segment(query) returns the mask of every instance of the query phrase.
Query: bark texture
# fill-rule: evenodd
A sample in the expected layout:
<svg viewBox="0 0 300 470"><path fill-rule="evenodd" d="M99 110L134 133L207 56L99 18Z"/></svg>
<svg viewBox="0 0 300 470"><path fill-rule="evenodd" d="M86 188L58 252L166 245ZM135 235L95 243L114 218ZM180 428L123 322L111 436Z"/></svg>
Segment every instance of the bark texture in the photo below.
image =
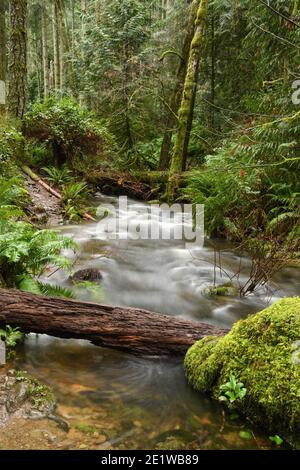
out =
<svg viewBox="0 0 300 470"><path fill-rule="evenodd" d="M46 99L49 95L50 82L49 71L48 50L47 19L47 11L43 7L42 14L42 44L43 72L44 92L44 96Z"/></svg>
<svg viewBox="0 0 300 470"><path fill-rule="evenodd" d="M2 91L4 92L5 90L6 72L6 42L5 19L5 2L2 0L0 2L0 81L4 81L4 87ZM5 115L5 104L0 102L0 118L2 117L1 116ZM5 102L5 96L3 96L4 100Z"/></svg>
<svg viewBox="0 0 300 470"><path fill-rule="evenodd" d="M10 21L9 54L9 62L8 67L9 79L8 110L10 117L22 119L26 106L26 92L27 70L27 36L26 32L27 10L27 0L10 0Z"/></svg>
<svg viewBox="0 0 300 470"><path fill-rule="evenodd" d="M209 335L223 336L227 331L208 324L194 322L135 308L108 306L67 299L43 297L14 290L0 289L0 326L9 325L20 328L25 332L41 333L64 338L76 338L90 340L94 345L113 348L141 355L183 355L195 341Z"/></svg>

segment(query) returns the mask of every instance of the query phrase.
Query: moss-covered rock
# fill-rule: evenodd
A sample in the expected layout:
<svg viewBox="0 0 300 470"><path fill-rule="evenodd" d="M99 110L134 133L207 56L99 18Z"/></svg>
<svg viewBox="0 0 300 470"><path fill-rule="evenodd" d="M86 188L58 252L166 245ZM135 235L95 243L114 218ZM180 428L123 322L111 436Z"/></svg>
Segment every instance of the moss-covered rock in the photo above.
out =
<svg viewBox="0 0 300 470"><path fill-rule="evenodd" d="M261 312L235 324L229 334L221 338L207 337L194 344L186 354L185 367L188 380L196 390L211 394L213 398L220 399L220 386L228 381L230 374L234 374L237 379L243 383L247 390L245 397L234 402L235 407L254 422L262 425L271 432L282 435L292 443L299 442L300 424L300 298L284 298Z"/></svg>

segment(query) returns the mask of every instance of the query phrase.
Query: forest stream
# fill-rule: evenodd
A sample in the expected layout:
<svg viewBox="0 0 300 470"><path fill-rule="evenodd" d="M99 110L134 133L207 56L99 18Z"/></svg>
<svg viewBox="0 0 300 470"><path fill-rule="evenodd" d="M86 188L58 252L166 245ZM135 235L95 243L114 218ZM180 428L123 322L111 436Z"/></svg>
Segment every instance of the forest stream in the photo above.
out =
<svg viewBox="0 0 300 470"><path fill-rule="evenodd" d="M52 421L25 421L16 425L12 423L6 428L2 441L3 449L29 448L76 449L267 449L273 447L266 435L246 421L224 410L222 406L194 392L186 382L181 358L138 357L118 351L100 348L80 340L65 340L30 334L18 349L15 365L52 387L58 402L57 412L68 422L70 429L68 434ZM77 294L81 299L117 305L140 307L167 314L210 323L223 327L230 327L235 321L261 309L280 297L296 295L300 279L300 271L289 267L278 275L273 285L246 298L230 297L206 297L202 290L212 285L214 277L217 284L228 281L223 271L230 275L240 269L240 258L221 242L209 242L203 247L186 247L183 241L165 241L131 240L125 245L105 238L102 224L90 222L85 224L60 226L59 230L76 240L80 250L74 257L76 269L91 267L99 269L104 277L100 285L92 288L77 288ZM145 223L145 203L129 200L129 211L117 216ZM46 275L45 280L67 287L71 287L67 273L57 271ZM117 199L97 194L93 204L103 207L107 204L114 204ZM222 271L214 268L215 251L213 245L222 248ZM245 277L251 261L242 258L241 280ZM163 217L157 220L160 225L166 223Z"/></svg>

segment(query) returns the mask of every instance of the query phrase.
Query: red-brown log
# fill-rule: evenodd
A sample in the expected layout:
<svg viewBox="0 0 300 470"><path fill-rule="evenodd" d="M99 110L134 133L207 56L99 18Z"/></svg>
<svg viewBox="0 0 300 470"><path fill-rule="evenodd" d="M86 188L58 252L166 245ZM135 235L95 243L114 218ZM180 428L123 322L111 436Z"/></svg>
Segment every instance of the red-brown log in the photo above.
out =
<svg viewBox="0 0 300 470"><path fill-rule="evenodd" d="M172 316L160 314L137 308L108 306L70 299L44 297L9 289L0 289L0 326L9 325L13 327L19 327L25 333L37 333L50 335L63 338L76 338L88 340L99 346L114 348L136 354L147 355L183 355L190 346L197 340L209 335L224 335L228 331L212 325L187 320Z"/></svg>

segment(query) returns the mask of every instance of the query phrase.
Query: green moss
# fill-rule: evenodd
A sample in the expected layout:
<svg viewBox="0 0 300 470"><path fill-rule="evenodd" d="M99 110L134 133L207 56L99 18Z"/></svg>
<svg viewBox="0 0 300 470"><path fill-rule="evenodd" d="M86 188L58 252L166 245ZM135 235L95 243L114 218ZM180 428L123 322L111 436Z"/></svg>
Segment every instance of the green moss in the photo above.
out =
<svg viewBox="0 0 300 470"><path fill-rule="evenodd" d="M84 423L79 423L74 426L74 427L81 432L87 434L92 434L98 431L97 430L97 429L92 426L89 425Z"/></svg>
<svg viewBox="0 0 300 470"><path fill-rule="evenodd" d="M188 380L195 389L201 392L209 392L216 400L220 396L220 386L228 380L230 373L244 383L247 389L247 393L243 400L237 400L234 405L244 414L256 422L265 426L269 431L283 434L286 438L291 439L300 431L300 367L298 357L298 348L300 348L300 298L287 298L279 301L261 312L235 324L229 334L222 338L208 337L198 342L188 350L185 360L185 367Z"/></svg>

